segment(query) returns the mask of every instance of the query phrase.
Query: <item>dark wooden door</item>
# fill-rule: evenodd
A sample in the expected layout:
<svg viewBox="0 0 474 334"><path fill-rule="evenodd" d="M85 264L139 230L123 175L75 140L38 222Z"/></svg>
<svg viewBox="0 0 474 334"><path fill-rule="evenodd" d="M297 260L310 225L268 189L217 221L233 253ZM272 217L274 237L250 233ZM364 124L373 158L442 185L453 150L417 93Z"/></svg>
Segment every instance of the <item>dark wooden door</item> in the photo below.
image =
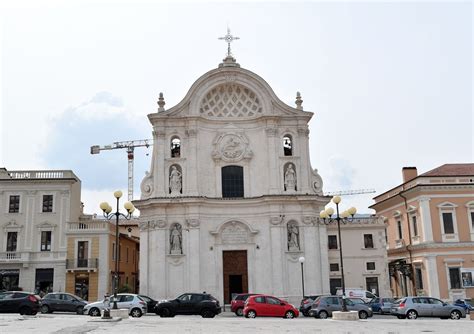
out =
<svg viewBox="0 0 474 334"><path fill-rule="evenodd" d="M248 280L247 257L247 250L239 250L237 251L223 251L223 268L224 290L224 303L229 304L232 299L232 294L243 293L248 293Z"/></svg>

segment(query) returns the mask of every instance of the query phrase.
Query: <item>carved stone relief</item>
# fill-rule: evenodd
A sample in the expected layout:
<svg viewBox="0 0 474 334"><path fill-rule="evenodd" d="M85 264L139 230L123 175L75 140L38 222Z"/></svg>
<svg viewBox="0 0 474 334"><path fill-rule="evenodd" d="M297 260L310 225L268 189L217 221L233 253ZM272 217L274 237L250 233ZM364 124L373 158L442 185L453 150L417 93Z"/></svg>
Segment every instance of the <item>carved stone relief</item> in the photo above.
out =
<svg viewBox="0 0 474 334"><path fill-rule="evenodd" d="M182 228L180 224L179 223L175 223L171 225L170 230L169 242L170 244L170 254L183 254L182 243Z"/></svg>
<svg viewBox="0 0 474 334"><path fill-rule="evenodd" d="M315 193L322 196L323 194L323 182L321 177L318 173L318 170L316 169L315 168L312 172L312 182L311 180L312 189Z"/></svg>
<svg viewBox="0 0 474 334"><path fill-rule="evenodd" d="M243 133L233 132L229 132L224 134L220 134L213 140L214 149L212 153L213 160L222 160L226 162L237 162L243 159L249 159L253 156L253 152L249 149L249 141Z"/></svg>
<svg viewBox="0 0 474 334"><path fill-rule="evenodd" d="M153 178L152 174L147 171L145 172L145 176L141 183L140 187L141 189L141 198L144 199L148 198L152 195L153 191Z"/></svg>
<svg viewBox="0 0 474 334"><path fill-rule="evenodd" d="M300 231L298 226L296 222L289 222L287 225L287 235L288 239L287 250L291 252L300 251Z"/></svg>
<svg viewBox="0 0 474 334"><path fill-rule="evenodd" d="M284 184L285 188L284 190L288 192L292 192L297 190L297 178L295 168L293 164L294 163L288 163L285 165L284 178Z"/></svg>
<svg viewBox="0 0 474 334"><path fill-rule="evenodd" d="M182 191L182 173L180 169L181 169L179 165L173 165L170 167L169 182L169 193L173 196L177 196L181 195Z"/></svg>

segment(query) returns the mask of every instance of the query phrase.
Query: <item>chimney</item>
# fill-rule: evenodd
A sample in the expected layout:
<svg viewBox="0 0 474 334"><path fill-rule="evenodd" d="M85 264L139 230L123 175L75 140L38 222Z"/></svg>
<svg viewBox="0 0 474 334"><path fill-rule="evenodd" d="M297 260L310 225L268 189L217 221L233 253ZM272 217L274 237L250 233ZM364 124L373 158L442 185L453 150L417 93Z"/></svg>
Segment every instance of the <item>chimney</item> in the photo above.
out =
<svg viewBox="0 0 474 334"><path fill-rule="evenodd" d="M403 167L402 170L403 179L403 183L405 183L417 177L418 176L416 167Z"/></svg>

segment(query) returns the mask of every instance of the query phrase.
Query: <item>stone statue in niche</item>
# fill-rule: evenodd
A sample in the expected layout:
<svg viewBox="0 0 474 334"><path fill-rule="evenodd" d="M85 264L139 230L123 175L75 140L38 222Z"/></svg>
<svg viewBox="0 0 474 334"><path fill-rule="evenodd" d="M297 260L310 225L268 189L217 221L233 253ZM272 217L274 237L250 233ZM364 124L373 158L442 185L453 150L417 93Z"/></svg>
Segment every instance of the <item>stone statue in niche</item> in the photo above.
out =
<svg viewBox="0 0 474 334"><path fill-rule="evenodd" d="M284 180L285 190L288 191L293 191L297 190L297 186L296 173L292 164L291 163L287 165L286 170L284 176Z"/></svg>
<svg viewBox="0 0 474 334"><path fill-rule="evenodd" d="M177 195L181 194L182 188L182 174L178 169L176 166L172 166L171 168L169 180L169 186L171 195Z"/></svg>
<svg viewBox="0 0 474 334"><path fill-rule="evenodd" d="M170 232L170 254L183 254L182 249L182 229L180 224L174 224L171 229Z"/></svg>
<svg viewBox="0 0 474 334"><path fill-rule="evenodd" d="M288 239L288 251L300 251L299 236L299 230L298 226L294 223L288 223L287 227Z"/></svg>

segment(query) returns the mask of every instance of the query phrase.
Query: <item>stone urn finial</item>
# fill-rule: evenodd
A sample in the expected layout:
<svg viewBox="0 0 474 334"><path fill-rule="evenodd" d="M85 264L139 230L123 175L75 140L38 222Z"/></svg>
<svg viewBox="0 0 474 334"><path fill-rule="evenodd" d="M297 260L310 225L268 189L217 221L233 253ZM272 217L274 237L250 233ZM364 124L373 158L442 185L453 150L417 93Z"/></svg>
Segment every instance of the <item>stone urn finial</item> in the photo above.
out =
<svg viewBox="0 0 474 334"><path fill-rule="evenodd" d="M165 111L165 107L164 109L165 104L164 97L163 98L163 94L161 91L159 94L159 98L157 103L159 107L158 110L158 112L163 111Z"/></svg>
<svg viewBox="0 0 474 334"><path fill-rule="evenodd" d="M296 95L296 99L295 103L296 105L296 109L301 110L303 110L303 106L302 105L303 101L301 97L301 93L299 92L297 92Z"/></svg>

